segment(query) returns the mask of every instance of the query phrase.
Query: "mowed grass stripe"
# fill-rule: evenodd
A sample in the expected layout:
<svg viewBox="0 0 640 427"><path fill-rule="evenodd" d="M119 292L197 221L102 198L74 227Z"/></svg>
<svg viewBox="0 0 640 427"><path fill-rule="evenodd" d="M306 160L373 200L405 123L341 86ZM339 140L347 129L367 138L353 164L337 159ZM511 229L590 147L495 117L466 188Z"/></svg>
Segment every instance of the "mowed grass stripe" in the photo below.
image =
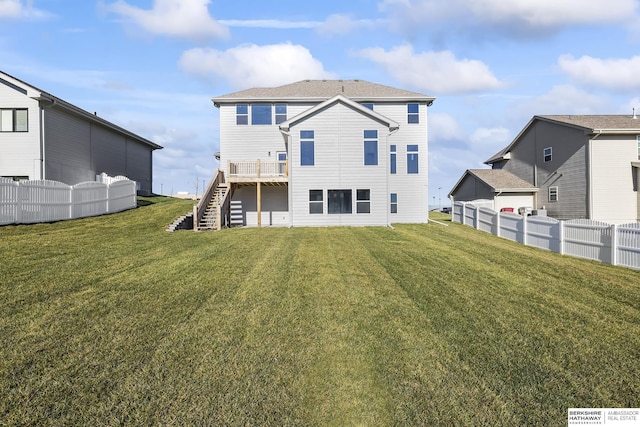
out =
<svg viewBox="0 0 640 427"><path fill-rule="evenodd" d="M452 223L451 227L400 225L394 228L233 229L215 233L164 232L167 223L191 208L191 203L155 197L151 205L117 215L53 224L0 228L0 248L3 254L0 270L0 424L23 425L89 424L330 425L502 425L563 424L568 406L638 406L640 273L532 249Z"/></svg>

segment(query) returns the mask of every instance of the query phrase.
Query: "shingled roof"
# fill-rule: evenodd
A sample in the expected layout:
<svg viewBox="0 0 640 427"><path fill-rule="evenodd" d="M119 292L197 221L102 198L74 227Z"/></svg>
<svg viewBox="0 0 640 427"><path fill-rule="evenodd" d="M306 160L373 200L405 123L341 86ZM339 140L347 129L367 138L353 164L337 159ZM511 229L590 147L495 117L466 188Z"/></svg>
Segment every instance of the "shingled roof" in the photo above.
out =
<svg viewBox="0 0 640 427"><path fill-rule="evenodd" d="M569 126L582 129L587 134L596 134L600 133L607 134L640 134L640 118L635 118L631 115L535 115L529 122L509 145L492 156L483 163L487 164L491 164L504 159L521 137L535 122L540 120Z"/></svg>
<svg viewBox="0 0 640 427"><path fill-rule="evenodd" d="M467 176L471 176L484 183L496 193L502 192L517 193L528 193L537 192L538 188L508 171L501 169L468 169L462 176L449 193L449 196L454 195L458 188L463 182Z"/></svg>
<svg viewBox="0 0 640 427"><path fill-rule="evenodd" d="M627 130L640 131L640 119L635 119L630 115L543 115L533 117L545 120L558 122L584 128L591 131L604 131Z"/></svg>
<svg viewBox="0 0 640 427"><path fill-rule="evenodd" d="M213 98L213 102L217 106L222 103L229 102L265 100L274 101L306 100L321 101L340 95L344 96L356 101L394 100L413 101L424 101L430 104L435 98L418 93L360 80L305 80L277 87L267 88L253 88Z"/></svg>

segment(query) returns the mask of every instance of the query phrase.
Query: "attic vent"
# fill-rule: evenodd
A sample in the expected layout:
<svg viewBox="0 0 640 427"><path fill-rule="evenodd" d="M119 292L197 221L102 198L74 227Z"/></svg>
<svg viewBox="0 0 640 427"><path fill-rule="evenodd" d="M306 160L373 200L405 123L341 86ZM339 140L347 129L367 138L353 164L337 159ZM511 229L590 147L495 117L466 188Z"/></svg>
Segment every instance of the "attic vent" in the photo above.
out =
<svg viewBox="0 0 640 427"><path fill-rule="evenodd" d="M345 89L344 91L344 84L342 87L342 91L344 94Z"/></svg>

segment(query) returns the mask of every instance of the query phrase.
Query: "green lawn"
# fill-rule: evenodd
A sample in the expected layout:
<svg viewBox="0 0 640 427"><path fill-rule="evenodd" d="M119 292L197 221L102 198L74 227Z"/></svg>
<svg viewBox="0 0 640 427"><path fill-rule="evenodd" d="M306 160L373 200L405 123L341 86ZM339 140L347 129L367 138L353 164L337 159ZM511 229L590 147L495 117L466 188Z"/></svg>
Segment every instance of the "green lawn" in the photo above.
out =
<svg viewBox="0 0 640 427"><path fill-rule="evenodd" d="M192 202L153 197L147 206L115 215L49 224L0 227L0 425L308 425L327 426L370 425L565 425L568 407L639 407L640 403L640 272L563 256L523 246L458 224L401 225L389 228L295 228L236 229L202 233L163 231L170 222L191 208Z"/></svg>

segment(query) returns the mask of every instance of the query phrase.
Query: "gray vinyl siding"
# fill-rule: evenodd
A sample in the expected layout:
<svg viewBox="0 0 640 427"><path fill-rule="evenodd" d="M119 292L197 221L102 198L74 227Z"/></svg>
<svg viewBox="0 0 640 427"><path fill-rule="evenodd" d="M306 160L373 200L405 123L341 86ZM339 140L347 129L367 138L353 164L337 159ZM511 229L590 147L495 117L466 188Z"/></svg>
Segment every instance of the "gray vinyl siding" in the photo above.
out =
<svg viewBox="0 0 640 427"><path fill-rule="evenodd" d="M228 161L235 161L246 160L277 161L276 152L287 151L284 138L275 122L270 125L251 125L251 115L249 110L249 125L236 125L236 104L221 104L220 109L220 168L228 173ZM287 117L291 118L311 108L314 104L290 103L287 106Z"/></svg>
<svg viewBox="0 0 640 427"><path fill-rule="evenodd" d="M92 152L92 168L98 174L104 172L112 176L123 175L127 176L127 140L124 136L115 134L104 128L99 126L93 126L91 130Z"/></svg>
<svg viewBox="0 0 640 427"><path fill-rule="evenodd" d="M12 177L17 176L25 176L33 180L41 179L41 172L42 160L40 138L40 109L37 101L12 88L0 83L0 108L28 108L28 132L0 132L0 176ZM11 81L21 87L17 82Z"/></svg>
<svg viewBox="0 0 640 427"><path fill-rule="evenodd" d="M289 147L277 125L236 125L236 104L220 104L220 168L228 172L228 161L250 160L275 161L277 152L288 151L290 168L289 187L291 194L290 212L292 225L314 226L337 225L385 225L391 222L422 223L428 220L428 172L427 103L420 103L420 122L416 124L407 124L407 102L375 103L374 111L400 124L400 129L389 137L388 126L342 104L334 104L294 125L290 128ZM353 214L327 214L327 190L337 190L352 189ZM300 167L299 140L299 130L313 130L315 134L315 165L311 167ZM364 166L363 130L378 130L378 166ZM357 189L369 189L371 193L370 214L356 214L356 193ZM309 214L309 190L323 190L324 210L323 215ZM418 145L419 174L407 174L407 145ZM287 118L291 119L311 108L315 104L288 102L287 107ZM389 144L397 145L397 175L388 174ZM233 200L242 200L246 217L248 207L246 198L249 191L256 192L254 187L235 194ZM398 214L390 214L390 193L398 194ZM263 212L266 200L263 192ZM249 124L252 116L249 109Z"/></svg>
<svg viewBox="0 0 640 427"><path fill-rule="evenodd" d="M591 140L590 147L591 169L590 173L592 209L591 219L620 224L635 222L638 218L638 194L634 189L634 180L632 174L637 171L631 166L631 162L637 161L637 141L635 135L603 135Z"/></svg>
<svg viewBox="0 0 640 427"><path fill-rule="evenodd" d="M391 223L425 223L428 219L428 205L429 201L428 180L428 149L427 126L427 106L424 102L419 104L419 123L407 124L407 103L400 103L378 104L374 106L375 111L399 123L401 128L389 138L389 145L396 144L397 174L389 174L389 193L396 193L398 197L398 212L390 216ZM419 174L411 174L407 172L407 145L418 145ZM390 154L388 150L385 157L389 158Z"/></svg>
<svg viewBox="0 0 640 427"><path fill-rule="evenodd" d="M536 208L546 208L548 215L560 219L588 218L587 169L587 155L585 145L588 138L582 129L537 120L520 138L519 142L511 149L511 158L503 168L539 188ZM549 187L558 187L558 201L548 201L548 195ZM544 163L544 148L552 147L552 160Z"/></svg>
<svg viewBox="0 0 640 427"><path fill-rule="evenodd" d="M91 167L91 125L86 121L55 108L45 110L45 133L46 137L45 152L46 167L45 171L46 179L55 180L71 185L87 181L94 181L96 173Z"/></svg>
<svg viewBox="0 0 640 427"><path fill-rule="evenodd" d="M387 225L388 200L386 179L387 161L386 136L389 130L386 126L338 102L323 111L291 127L291 174L290 178L292 222L294 226L368 225ZM328 190L352 190L352 214L328 214ZM314 130L315 166L300 166L300 130ZM378 165L364 165L364 130L378 130ZM309 190L323 190L324 206L324 214L309 214ZM358 189L370 189L370 214L356 214L356 193Z"/></svg>
<svg viewBox="0 0 640 427"><path fill-rule="evenodd" d="M138 183L139 193L144 195L151 194L152 190L152 152L147 146L127 138L126 143L126 149L127 155L126 160L127 166L125 176ZM108 175L113 175L113 173L107 170Z"/></svg>
<svg viewBox="0 0 640 427"><path fill-rule="evenodd" d="M45 146L46 178L72 185L82 182L95 180L98 174L105 173L111 176L123 175L138 183L140 194L150 194L152 190L152 151L150 147L104 127L58 109L52 108L45 111L45 126L46 142Z"/></svg>
<svg viewBox="0 0 640 427"><path fill-rule="evenodd" d="M285 226L289 225L288 201L288 186L271 186L261 185L261 206L262 226ZM242 205L243 225L248 226L257 226L257 185L240 186L234 193L233 198L234 201L240 201Z"/></svg>
<svg viewBox="0 0 640 427"><path fill-rule="evenodd" d="M494 200L495 192L484 183L473 176L467 174L456 190L455 201L471 201L479 199L483 199Z"/></svg>

